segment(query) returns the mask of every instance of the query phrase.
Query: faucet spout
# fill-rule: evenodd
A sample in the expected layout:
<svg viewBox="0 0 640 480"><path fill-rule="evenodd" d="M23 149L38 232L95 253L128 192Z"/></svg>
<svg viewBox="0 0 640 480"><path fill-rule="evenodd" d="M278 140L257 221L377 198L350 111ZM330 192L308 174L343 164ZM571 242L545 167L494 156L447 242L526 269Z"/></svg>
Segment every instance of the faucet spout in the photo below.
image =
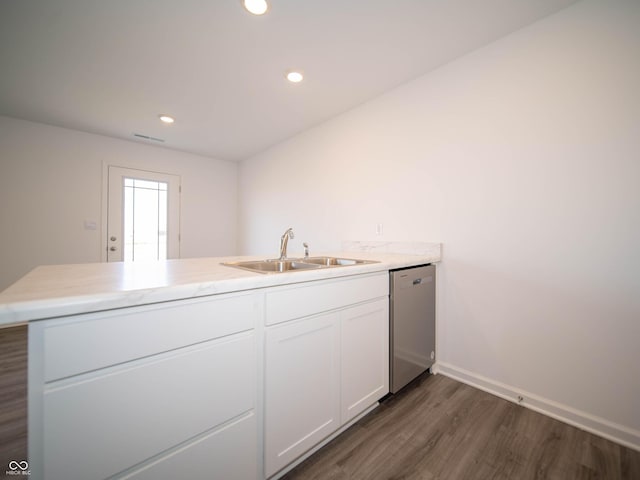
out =
<svg viewBox="0 0 640 480"><path fill-rule="evenodd" d="M288 240L294 238L294 233L292 228L288 228L282 236L281 238L280 247L280 260L285 260L287 256L287 252Z"/></svg>

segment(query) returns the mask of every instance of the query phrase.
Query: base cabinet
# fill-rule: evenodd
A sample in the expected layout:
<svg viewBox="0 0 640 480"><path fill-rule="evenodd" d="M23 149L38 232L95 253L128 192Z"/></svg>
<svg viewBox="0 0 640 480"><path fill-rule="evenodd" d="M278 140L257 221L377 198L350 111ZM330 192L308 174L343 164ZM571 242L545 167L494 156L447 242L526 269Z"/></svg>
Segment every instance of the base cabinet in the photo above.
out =
<svg viewBox="0 0 640 480"><path fill-rule="evenodd" d="M29 404L29 462L32 478L40 480L162 479L183 478L208 480L214 478L246 480L259 477L257 393L257 345L255 327L261 312L259 296L231 294L207 299L175 302L38 322L30 325ZM66 356L74 356L75 362L67 362Z"/></svg>
<svg viewBox="0 0 640 480"><path fill-rule="evenodd" d="M366 279L367 283L360 284L356 281L340 285L342 297L349 301L348 289L359 290L358 300L363 299L362 286L374 299L295 320L289 320L265 328L265 478L273 476L350 421L373 405L389 391L389 369L388 275L373 277L378 286L371 289L372 276ZM288 294L295 309L299 311L304 306L295 306L297 292L293 288ZM278 291L279 299L287 300L287 295ZM289 318L288 312L282 311L282 318Z"/></svg>
<svg viewBox="0 0 640 480"><path fill-rule="evenodd" d="M29 324L28 432L30 477L37 480L172 479L176 478L242 480L272 477L374 404L388 392L388 273L380 272L227 294L48 319Z"/></svg>

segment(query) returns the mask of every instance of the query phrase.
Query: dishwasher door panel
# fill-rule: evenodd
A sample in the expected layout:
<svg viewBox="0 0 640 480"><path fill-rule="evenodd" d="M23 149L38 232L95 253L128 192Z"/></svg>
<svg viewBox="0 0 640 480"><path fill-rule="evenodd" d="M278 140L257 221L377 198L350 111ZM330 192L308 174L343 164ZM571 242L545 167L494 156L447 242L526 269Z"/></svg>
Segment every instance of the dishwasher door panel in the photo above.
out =
<svg viewBox="0 0 640 480"><path fill-rule="evenodd" d="M435 264L421 267L392 271L390 278L390 296L391 318L390 330L391 353L391 376L390 381L391 392L395 393L412 380L433 365L435 358Z"/></svg>

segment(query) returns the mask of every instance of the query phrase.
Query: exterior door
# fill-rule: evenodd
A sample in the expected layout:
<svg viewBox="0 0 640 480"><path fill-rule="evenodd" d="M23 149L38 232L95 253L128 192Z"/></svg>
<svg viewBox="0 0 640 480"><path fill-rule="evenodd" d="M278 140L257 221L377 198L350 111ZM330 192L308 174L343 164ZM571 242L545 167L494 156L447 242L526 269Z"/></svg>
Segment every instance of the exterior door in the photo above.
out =
<svg viewBox="0 0 640 480"><path fill-rule="evenodd" d="M162 260L180 257L179 241L180 237L180 176L174 175L112 166L108 166L108 178L106 259L110 262L121 261L125 262Z"/></svg>

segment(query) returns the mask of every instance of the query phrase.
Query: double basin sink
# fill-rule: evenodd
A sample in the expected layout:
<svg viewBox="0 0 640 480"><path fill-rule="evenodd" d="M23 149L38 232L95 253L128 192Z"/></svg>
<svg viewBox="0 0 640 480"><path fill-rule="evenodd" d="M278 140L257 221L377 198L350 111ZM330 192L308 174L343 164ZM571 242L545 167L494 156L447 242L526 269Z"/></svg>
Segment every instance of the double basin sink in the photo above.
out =
<svg viewBox="0 0 640 480"><path fill-rule="evenodd" d="M375 263L379 263L374 261L325 256L319 257L310 257L295 259L273 259L250 261L226 262L221 265L229 266L255 272L264 273L278 273L318 269L334 267L349 266Z"/></svg>

